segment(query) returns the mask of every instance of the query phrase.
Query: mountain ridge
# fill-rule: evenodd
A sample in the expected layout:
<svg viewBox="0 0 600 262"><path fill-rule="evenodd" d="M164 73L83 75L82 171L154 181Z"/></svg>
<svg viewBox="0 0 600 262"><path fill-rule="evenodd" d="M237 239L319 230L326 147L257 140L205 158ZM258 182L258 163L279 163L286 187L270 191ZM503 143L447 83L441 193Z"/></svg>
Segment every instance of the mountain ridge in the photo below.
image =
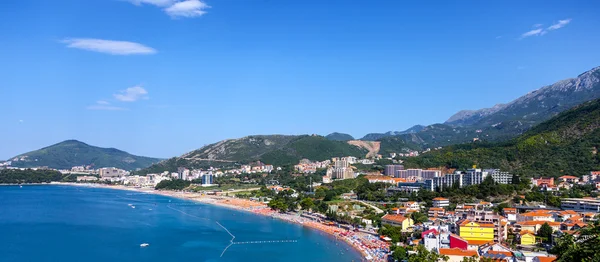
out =
<svg viewBox="0 0 600 262"><path fill-rule="evenodd" d="M158 162L162 159L133 155L115 148L104 148L90 145L86 143L73 139L69 139L43 148L18 155L9 159L12 166L19 167L31 167L46 166L57 169L69 169L74 166L84 166L91 165L95 168L104 167L115 167L130 170L147 167L154 163Z"/></svg>
<svg viewBox="0 0 600 262"><path fill-rule="evenodd" d="M485 168L498 168L523 176L548 176L557 177L563 175L570 175L581 176L591 171L600 169L600 156L597 151L600 146L600 98L579 105L567 110L548 120L543 122L519 136L508 141L495 143L477 142L450 146L441 150L429 152L418 157L406 159L405 163L406 167L419 167L424 168L431 167L468 168L475 165Z"/></svg>
<svg viewBox="0 0 600 262"><path fill-rule="evenodd" d="M572 107L591 100L600 98L600 67L595 67L573 78L568 78L532 91L506 104L498 104L490 108L485 108L477 110L463 110L453 115L444 123L428 125L413 134L399 134L402 132L372 133L367 135L360 140L381 141L382 152L387 153L393 150L408 149L418 150L422 149L470 142L476 140L480 140L492 142L508 140L521 134L538 124Z"/></svg>
<svg viewBox="0 0 600 262"><path fill-rule="evenodd" d="M166 160L151 166L144 171L143 173L169 171L175 171L177 167L200 168L205 168L210 166L225 165L229 166L243 164L257 161L278 166L297 164L300 159L306 158L315 161L322 161L335 157L346 156L365 157L369 152L368 150L359 146L353 145L345 141L338 141L330 140L325 137L317 135L253 135L235 139L227 139L211 144L202 147L177 157Z"/></svg>

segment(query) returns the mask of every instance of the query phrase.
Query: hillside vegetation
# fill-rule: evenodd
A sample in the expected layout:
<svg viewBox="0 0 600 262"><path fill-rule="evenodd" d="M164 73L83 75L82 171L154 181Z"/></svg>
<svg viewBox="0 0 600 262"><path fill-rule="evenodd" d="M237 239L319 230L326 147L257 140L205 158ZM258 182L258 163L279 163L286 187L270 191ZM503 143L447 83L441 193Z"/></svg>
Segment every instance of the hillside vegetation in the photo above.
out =
<svg viewBox="0 0 600 262"><path fill-rule="evenodd" d="M330 140L337 141L347 141L354 140L354 139L351 135L343 133L334 132L326 136L325 137Z"/></svg>
<svg viewBox="0 0 600 262"><path fill-rule="evenodd" d="M160 161L160 159L133 155L123 151L113 148L104 148L92 146L76 140L68 140L37 150L11 158L22 158L25 160L12 161L12 166L21 167L31 167L46 166L57 169L69 169L74 166L91 165L95 168L104 167L115 167L127 170L133 170L139 168L144 168Z"/></svg>
<svg viewBox="0 0 600 262"><path fill-rule="evenodd" d="M444 166L454 168L468 168L474 165L485 168L490 168L494 167L513 172L520 175L531 176L558 176L566 174L580 176L586 174L592 170L600 170L600 156L596 153L600 145L600 100L593 100L580 105L536 126L524 134L518 137L503 143L472 143L447 147L442 150L424 154L418 157L406 159L405 165L409 167L435 167Z"/></svg>
<svg viewBox="0 0 600 262"><path fill-rule="evenodd" d="M169 159L143 170L143 173L153 173L165 171L176 171L178 167L197 168L234 166L260 160L264 163L279 166L297 164L300 159L306 158L315 161L320 161L336 157L347 156L364 157L368 152L367 150L343 141L332 141L322 136L312 135L286 136L284 135L258 135L235 139L224 140L214 144L208 145L179 157Z"/></svg>

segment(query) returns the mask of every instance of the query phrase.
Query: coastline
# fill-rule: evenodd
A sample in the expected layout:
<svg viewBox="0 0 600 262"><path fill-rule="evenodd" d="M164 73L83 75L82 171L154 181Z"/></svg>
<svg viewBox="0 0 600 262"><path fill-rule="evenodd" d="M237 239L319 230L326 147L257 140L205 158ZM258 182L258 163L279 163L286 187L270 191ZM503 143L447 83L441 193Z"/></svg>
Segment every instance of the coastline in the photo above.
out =
<svg viewBox="0 0 600 262"><path fill-rule="evenodd" d="M236 211L248 212L257 215L268 217L275 218L281 221L297 225L321 232L322 232L338 241L341 240L355 250L361 256L361 260L374 261L385 261L385 257L377 256L374 251L369 251L365 245L351 236L341 234L345 229L324 225L318 222L296 215L292 215L285 213L280 213L273 211L264 204L244 199L235 198L227 196L208 196L197 193L155 190L148 188L136 188L119 185L88 184L59 182L39 185L56 185L111 189L158 195L196 202L225 208Z"/></svg>

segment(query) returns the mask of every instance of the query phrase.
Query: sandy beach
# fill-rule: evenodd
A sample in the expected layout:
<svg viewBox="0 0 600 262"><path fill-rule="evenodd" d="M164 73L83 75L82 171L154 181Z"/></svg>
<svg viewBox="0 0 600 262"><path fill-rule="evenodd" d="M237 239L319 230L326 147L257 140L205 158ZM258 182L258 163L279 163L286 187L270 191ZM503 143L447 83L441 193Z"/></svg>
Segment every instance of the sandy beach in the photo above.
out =
<svg viewBox="0 0 600 262"><path fill-rule="evenodd" d="M279 219L288 222L297 224L329 234L337 239L345 242L362 254L363 259L371 261L385 261L389 244L380 240L376 237L365 233L349 231L345 229L330 225L326 225L318 221L303 217L295 213L281 213L272 210L265 204L249 200L225 196L220 196L206 195L199 193L155 190L151 188L137 188L118 185L85 184L75 183L51 183L58 185L63 185L104 188L131 191L139 193L146 193L166 196L203 203L215 205L240 211L250 212L255 214Z"/></svg>

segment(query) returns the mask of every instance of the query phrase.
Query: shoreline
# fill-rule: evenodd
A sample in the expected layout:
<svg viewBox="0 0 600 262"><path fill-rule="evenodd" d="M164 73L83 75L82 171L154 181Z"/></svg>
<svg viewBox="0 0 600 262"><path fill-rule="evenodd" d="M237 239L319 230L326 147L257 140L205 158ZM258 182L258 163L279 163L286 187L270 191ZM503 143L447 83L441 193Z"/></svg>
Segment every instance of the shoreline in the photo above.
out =
<svg viewBox="0 0 600 262"><path fill-rule="evenodd" d="M310 220L299 215L293 215L286 213L280 213L273 211L264 204L244 199L235 198L227 196L208 196L197 193L169 191L165 191L148 188L137 188L120 185L86 184L65 182L52 182L54 183L42 184L39 185L56 185L111 189L150 194L176 198L177 199L192 201L198 203L216 206L236 211L247 212L256 215L268 217L292 224L297 225L324 233L329 237L333 237L337 241L342 241L360 254L361 260L372 261L385 261L385 255L382 259L368 251L362 245L359 240L352 240L353 235L349 236L344 235L340 232L347 232L347 230L330 226L324 225L316 221Z"/></svg>

